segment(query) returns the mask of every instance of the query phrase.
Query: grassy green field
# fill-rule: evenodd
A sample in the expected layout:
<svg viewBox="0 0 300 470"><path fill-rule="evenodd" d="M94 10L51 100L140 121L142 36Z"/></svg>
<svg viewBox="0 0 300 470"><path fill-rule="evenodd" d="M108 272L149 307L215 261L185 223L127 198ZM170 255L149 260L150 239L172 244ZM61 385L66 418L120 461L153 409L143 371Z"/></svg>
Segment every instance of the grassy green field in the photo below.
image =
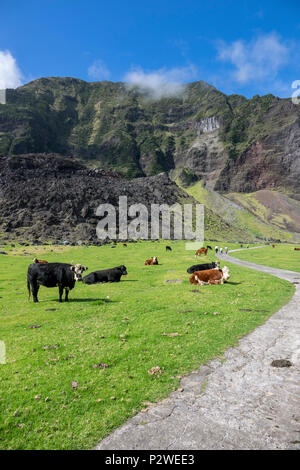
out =
<svg viewBox="0 0 300 470"><path fill-rule="evenodd" d="M231 275L229 282L223 285L198 287L190 285L186 268L195 263L194 252L186 251L184 242L160 242L129 243L127 248L119 244L114 250L110 246L96 247L46 247L4 248L10 255L0 255L0 339L6 344L6 364L0 364L1 383L0 394L0 449L78 449L91 448L115 428L149 404L162 399L178 387L180 377L211 359L221 355L230 346L236 344L237 340L263 322L292 296L295 287L284 281L262 273L230 265ZM26 270L34 256L52 261L81 263L89 267L89 271L126 264L129 276L122 277L122 282L90 286L80 283L70 292L70 302L59 304L58 289L39 288L39 304L28 301L26 289ZM158 255L159 266L144 266L144 259ZM147 371L156 366L160 367L161 374L150 375ZM165 245L172 245L173 252L165 252ZM99 363L108 364L107 368L92 367ZM178 278L182 283L164 283ZM213 252L209 256L201 260L214 260ZM77 382L77 388L72 388L71 382Z"/></svg>
<svg viewBox="0 0 300 470"><path fill-rule="evenodd" d="M232 253L232 257L233 256L242 260L250 261L257 264L260 264L272 267L290 270L300 272L300 251L294 251L295 245L287 244L276 244L274 249L271 244L263 248L259 248L257 249L240 251Z"/></svg>

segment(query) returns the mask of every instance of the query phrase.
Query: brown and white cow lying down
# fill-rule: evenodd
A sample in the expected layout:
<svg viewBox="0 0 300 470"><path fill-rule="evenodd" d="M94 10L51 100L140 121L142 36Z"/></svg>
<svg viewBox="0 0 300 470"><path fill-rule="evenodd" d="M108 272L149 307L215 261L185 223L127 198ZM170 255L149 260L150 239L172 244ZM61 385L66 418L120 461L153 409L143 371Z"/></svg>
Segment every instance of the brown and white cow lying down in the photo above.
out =
<svg viewBox="0 0 300 470"><path fill-rule="evenodd" d="M158 265L158 261L157 257L153 256L155 257L153 257L150 259L146 260L144 264L147 265Z"/></svg>
<svg viewBox="0 0 300 470"><path fill-rule="evenodd" d="M204 285L209 284L213 285L218 284L222 284L227 281L230 277L229 269L226 266L221 269L213 269L202 271L198 271L194 272L190 278L190 283L194 285Z"/></svg>
<svg viewBox="0 0 300 470"><path fill-rule="evenodd" d="M33 263L37 263L48 264L48 262L44 260L40 260L36 258L34 258L33 261Z"/></svg>

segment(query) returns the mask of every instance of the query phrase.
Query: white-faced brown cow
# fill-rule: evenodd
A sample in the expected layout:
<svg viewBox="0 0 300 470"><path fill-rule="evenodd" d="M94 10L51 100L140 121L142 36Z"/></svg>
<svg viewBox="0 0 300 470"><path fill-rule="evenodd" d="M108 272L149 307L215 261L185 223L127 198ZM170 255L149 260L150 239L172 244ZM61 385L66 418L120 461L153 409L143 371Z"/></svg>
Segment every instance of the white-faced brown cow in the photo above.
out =
<svg viewBox="0 0 300 470"><path fill-rule="evenodd" d="M37 263L46 264L49 262L45 260L39 260L41 259L34 258L33 261L33 263Z"/></svg>
<svg viewBox="0 0 300 470"><path fill-rule="evenodd" d="M147 259L144 264L147 265L158 265L158 258L154 256L155 257L150 258L152 259Z"/></svg>
<svg viewBox="0 0 300 470"><path fill-rule="evenodd" d="M195 259L197 256L201 256L203 253L206 257L208 249L204 247L199 249L195 252Z"/></svg>
<svg viewBox="0 0 300 470"><path fill-rule="evenodd" d="M194 285L198 285L202 286L208 284L214 285L218 284L222 284L227 281L230 277L229 269L225 266L224 268L220 269L213 269L202 271L198 271L194 272L190 278L190 283Z"/></svg>

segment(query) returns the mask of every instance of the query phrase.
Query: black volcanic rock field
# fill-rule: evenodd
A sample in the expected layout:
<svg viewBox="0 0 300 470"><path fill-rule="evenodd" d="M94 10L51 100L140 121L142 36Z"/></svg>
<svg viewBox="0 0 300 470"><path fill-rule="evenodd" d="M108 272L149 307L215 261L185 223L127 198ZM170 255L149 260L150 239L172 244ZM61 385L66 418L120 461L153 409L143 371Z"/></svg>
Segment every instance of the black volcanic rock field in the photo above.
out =
<svg viewBox="0 0 300 470"><path fill-rule="evenodd" d="M150 210L150 203L164 204L185 203L196 202L182 190L164 173L150 177L137 178L133 180L128 180L115 172L99 169L89 169L73 158L50 154L30 154L13 157L0 157L0 222L2 230L8 238L22 238L26 240L57 241L67 240L71 242L82 240L95 243L99 242L96 236L96 226L99 220L95 213L96 209L100 204L107 203L112 204L118 211L119 196L127 196L129 205L142 202ZM246 235L232 227L207 209L206 214L206 226L208 230L218 227L222 233L227 233L233 237L241 237Z"/></svg>

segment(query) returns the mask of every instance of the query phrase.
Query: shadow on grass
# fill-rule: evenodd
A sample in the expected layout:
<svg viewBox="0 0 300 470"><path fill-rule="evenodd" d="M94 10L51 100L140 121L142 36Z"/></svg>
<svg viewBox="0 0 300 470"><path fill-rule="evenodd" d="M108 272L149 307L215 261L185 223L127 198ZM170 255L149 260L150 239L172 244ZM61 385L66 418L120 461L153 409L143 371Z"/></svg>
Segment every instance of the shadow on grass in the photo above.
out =
<svg viewBox="0 0 300 470"><path fill-rule="evenodd" d="M242 282L238 282L226 281L226 284L235 285L239 285L244 283Z"/></svg>
<svg viewBox="0 0 300 470"><path fill-rule="evenodd" d="M73 299L69 299L69 301L65 303L82 302L96 302L101 301L105 303L113 303L118 301L109 300L104 298L77 298ZM56 302L60 303L59 302L58 299Z"/></svg>
<svg viewBox="0 0 300 470"><path fill-rule="evenodd" d="M88 302L97 302L101 301L104 303L111 303L118 302L109 299L101 298L69 298L69 299L66 303L64 299L63 300L61 303L58 299L46 300L39 300L39 303L46 303L48 302L60 304L68 304L76 302L83 302L81 303Z"/></svg>

